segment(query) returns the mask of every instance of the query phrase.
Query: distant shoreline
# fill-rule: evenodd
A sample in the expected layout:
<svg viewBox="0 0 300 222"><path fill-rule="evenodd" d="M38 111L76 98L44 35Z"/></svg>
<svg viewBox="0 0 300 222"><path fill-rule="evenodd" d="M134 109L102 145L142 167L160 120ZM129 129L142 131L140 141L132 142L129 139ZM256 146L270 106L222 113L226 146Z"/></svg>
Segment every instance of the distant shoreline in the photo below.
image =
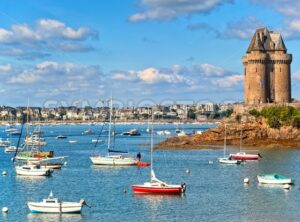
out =
<svg viewBox="0 0 300 222"><path fill-rule="evenodd" d="M28 123L31 125L93 125L93 124L97 125L102 124L108 122L106 121L87 121L77 120L79 121L73 120L67 120L63 121L32 121ZM154 124L172 124L176 125L189 124L203 124L208 123L206 124L220 123L223 121L219 119L213 119L211 120L200 121L196 120L185 120L181 121L175 120L174 121L170 120L156 120L152 123ZM150 122L147 120L130 120L126 121L115 121L116 124L125 125L133 125L131 124L142 125L147 124ZM16 123L12 123L11 121L0 121L0 126L12 125L16 124L18 125L22 124L20 122Z"/></svg>

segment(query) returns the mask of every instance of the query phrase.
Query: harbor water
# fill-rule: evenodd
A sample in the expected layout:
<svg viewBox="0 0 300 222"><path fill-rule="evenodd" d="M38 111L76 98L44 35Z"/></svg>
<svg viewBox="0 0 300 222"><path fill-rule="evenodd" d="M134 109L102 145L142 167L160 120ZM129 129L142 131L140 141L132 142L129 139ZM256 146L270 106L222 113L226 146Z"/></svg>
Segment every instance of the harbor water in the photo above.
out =
<svg viewBox="0 0 300 222"><path fill-rule="evenodd" d="M140 168L136 167L109 167L93 166L89 158L93 154L99 153L106 154L106 142L100 143L96 148L91 139L96 139L101 127L100 125L50 125L40 127L48 143L45 150L53 150L56 156L68 156L66 165L60 170L56 170L50 178L39 177L37 178L17 176L11 159L14 154L5 154L4 149L0 149L0 172L7 171L7 176L0 176L0 207L8 207L9 212L0 214L0 221L73 221L184 221L299 221L300 215L299 207L300 203L300 149L260 149L259 151L263 157L260 161L247 162L240 165L222 165L218 163L217 158L223 156L223 149L179 150L172 151L160 150L154 151L154 170L158 178L169 183L179 184L185 182L187 186L186 194L179 196L149 195L134 195L131 189L131 185L147 182L150 178L149 167ZM116 149L127 151L134 156L141 151L143 161L150 162L149 135L146 131L147 125L116 125L117 136L113 143ZM83 197L92 208L83 208L82 214L31 214L27 206L27 201L39 201L48 196L51 190L55 197L59 197L65 201L78 201ZM259 174L270 173L275 172L293 178L296 184L288 191L280 187L258 185L256 177ZM201 124L185 124L179 126L187 132L204 130L215 125ZM174 135L177 126L173 124L163 124L154 126L156 130L169 130ZM122 136L121 132L128 131L136 127L141 132L141 136ZM97 133L93 135L85 135L81 134L88 128ZM2 125L0 129L2 138L8 137ZM167 137L155 135L155 143ZM228 152L236 152L239 147L230 147ZM242 183L245 177L251 179L249 184ZM106 140L107 131L101 134L101 139ZM67 135L66 139L55 139L59 135ZM77 143L72 144L67 141L76 139ZM15 143L18 138L11 138ZM185 173L188 168L190 173Z"/></svg>

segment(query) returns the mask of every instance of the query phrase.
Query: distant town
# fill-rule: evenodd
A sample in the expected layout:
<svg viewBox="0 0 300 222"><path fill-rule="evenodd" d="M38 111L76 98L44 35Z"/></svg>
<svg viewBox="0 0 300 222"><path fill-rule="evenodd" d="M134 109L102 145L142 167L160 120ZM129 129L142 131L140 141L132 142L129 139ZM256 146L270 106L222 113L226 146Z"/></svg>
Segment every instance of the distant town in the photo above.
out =
<svg viewBox="0 0 300 222"><path fill-rule="evenodd" d="M152 115L152 111L155 120L187 120L204 121L223 118L231 115L233 108L233 104L219 104L207 103L205 104L195 104L187 105L183 104L161 105L154 105L151 107L137 107L113 108L113 119L116 121L143 121L148 120ZM106 121L109 116L109 108L108 106L92 108L94 107L88 107L80 108L72 106L68 107L47 108L35 107L18 107L0 106L0 121L21 122L23 114L27 113L27 108L30 115L30 121L41 121L45 122L49 121Z"/></svg>

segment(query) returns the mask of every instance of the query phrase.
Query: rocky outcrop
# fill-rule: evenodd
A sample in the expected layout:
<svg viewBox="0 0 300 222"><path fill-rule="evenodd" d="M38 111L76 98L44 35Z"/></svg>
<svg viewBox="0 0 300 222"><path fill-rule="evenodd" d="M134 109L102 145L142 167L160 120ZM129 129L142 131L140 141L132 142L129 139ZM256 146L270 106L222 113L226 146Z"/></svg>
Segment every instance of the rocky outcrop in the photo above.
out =
<svg viewBox="0 0 300 222"><path fill-rule="evenodd" d="M278 129L272 129L262 120L252 123L241 124L233 123L226 123L227 139L227 145L239 145L241 141L243 146L253 146L270 148L275 147L291 147L300 148L300 130L289 126L285 126ZM157 149L189 149L214 148L222 148L224 141L225 123L223 123L215 128L210 129L207 131L199 135L188 136L184 137L173 137L166 140L158 144Z"/></svg>

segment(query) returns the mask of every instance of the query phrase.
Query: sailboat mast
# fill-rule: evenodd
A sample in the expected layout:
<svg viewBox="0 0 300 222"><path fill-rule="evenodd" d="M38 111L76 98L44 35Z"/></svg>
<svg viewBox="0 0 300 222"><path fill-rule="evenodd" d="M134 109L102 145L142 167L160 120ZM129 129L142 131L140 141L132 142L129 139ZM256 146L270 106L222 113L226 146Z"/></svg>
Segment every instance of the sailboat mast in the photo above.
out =
<svg viewBox="0 0 300 222"><path fill-rule="evenodd" d="M242 149L242 125L241 125L240 138L240 153Z"/></svg>
<svg viewBox="0 0 300 222"><path fill-rule="evenodd" d="M25 141L26 139L25 143L26 149L28 152L27 139L28 141L29 127L29 97L27 103L26 119L26 132Z"/></svg>
<svg viewBox="0 0 300 222"><path fill-rule="evenodd" d="M226 151L226 147L227 149L226 144L226 134L227 136L226 131L226 123L224 127L225 128L224 137L224 157L225 159Z"/></svg>
<svg viewBox="0 0 300 222"><path fill-rule="evenodd" d="M110 102L110 106L109 119L109 123L108 138L108 153L110 149L111 137L111 129L112 115L112 98L111 96Z"/></svg>
<svg viewBox="0 0 300 222"><path fill-rule="evenodd" d="M154 118L153 114L153 110L151 111L152 117L151 131L150 146L150 157L151 161L150 168L151 169L150 172L150 181L152 181L153 164L153 130L154 132L153 127Z"/></svg>

